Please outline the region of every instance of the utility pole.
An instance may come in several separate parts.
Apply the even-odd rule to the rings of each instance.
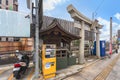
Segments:
[[[35,43],[36,41],[35,48],[36,48],[35,51],[36,52],[35,55],[35,78],[39,78],[39,22],[38,9],[39,9],[38,6],[39,0],[35,0],[35,5],[36,17],[35,30]]]
[[[110,52],[108,53],[112,54],[112,17],[110,17],[110,41],[109,50]]]
[[[96,14],[98,13],[94,12],[92,14],[92,21],[94,21],[96,16],[98,15]]]
[[[92,14],[92,21],[94,21],[94,11]]]
[[[39,30],[41,30],[43,22],[43,0],[39,0],[39,6],[38,4],[39,10],[38,8],[39,21]],[[40,67],[40,71],[42,69],[42,60],[40,55],[39,60],[40,64],[38,65],[41,65]],[[40,44],[39,46],[41,47],[43,45]],[[39,39],[41,39],[40,36]],[[40,54],[41,56],[41,53]],[[41,71],[40,72],[41,74]]]
[[[35,7],[34,7],[34,3],[33,5],[32,0],[26,0],[27,2],[27,9],[28,7],[31,11],[31,15],[32,15],[33,11],[32,7],[33,8],[35,8],[35,12],[36,17],[35,24],[35,52],[36,52],[34,56],[35,56],[35,78],[39,78],[39,69],[40,71],[39,64],[39,30],[41,29],[43,21],[43,17],[42,19],[43,15],[43,0],[35,0]],[[40,61],[41,63],[41,58]],[[39,4],[39,5],[38,6],[38,4]],[[32,18],[33,17],[31,17],[31,18]],[[32,23],[32,20],[31,21]]]

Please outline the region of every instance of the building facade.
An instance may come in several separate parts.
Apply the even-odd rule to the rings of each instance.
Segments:
[[[4,9],[9,10],[18,11],[18,0],[0,0],[0,9]]]
[[[118,30],[118,38],[120,38],[120,30]]]
[[[119,29],[117,34],[118,44],[120,44],[120,31]]]

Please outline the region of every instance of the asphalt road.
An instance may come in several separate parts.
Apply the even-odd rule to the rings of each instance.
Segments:
[[[14,79],[12,72],[13,74],[13,69],[11,68],[12,69],[2,70],[4,71],[1,70],[0,76],[0,80],[15,80],[15,77]],[[28,68],[25,74],[23,75],[22,76],[20,80],[27,80],[27,78],[30,73],[32,69],[33,68]]]
[[[0,75],[0,80],[7,80],[10,75],[11,75],[12,71],[12,69],[8,70],[6,70],[2,73]]]

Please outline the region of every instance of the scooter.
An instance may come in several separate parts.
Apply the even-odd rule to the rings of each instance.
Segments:
[[[26,56],[28,55],[23,55],[25,56],[22,56],[21,60],[19,62],[14,64],[13,74],[16,79],[20,79],[23,73],[24,74],[25,73],[29,65],[29,57]]]
[[[21,64],[19,63],[15,63],[14,66],[13,70],[13,74],[16,79],[20,79],[21,76],[20,73]]]
[[[24,75],[24,72],[27,71],[23,68],[26,67],[26,63],[24,62],[18,62],[20,63],[15,63],[14,66],[13,70],[13,74],[16,79],[20,79],[23,73]],[[26,71],[24,71],[24,70],[25,70]]]

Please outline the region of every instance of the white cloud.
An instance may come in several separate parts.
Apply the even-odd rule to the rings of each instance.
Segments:
[[[57,5],[66,1],[68,0],[43,0],[43,4],[44,12],[53,10],[54,8],[55,10],[56,5]]]
[[[102,18],[100,17],[96,18],[98,19],[100,24],[104,25],[104,27],[99,31],[101,31],[100,38],[102,40],[107,40],[108,41],[110,37],[110,21]],[[112,25],[112,34],[115,35],[117,34],[117,30],[120,29],[120,24],[119,24],[115,22],[113,22]]]
[[[116,18],[119,20],[120,20],[120,13],[117,13],[113,16]]]

